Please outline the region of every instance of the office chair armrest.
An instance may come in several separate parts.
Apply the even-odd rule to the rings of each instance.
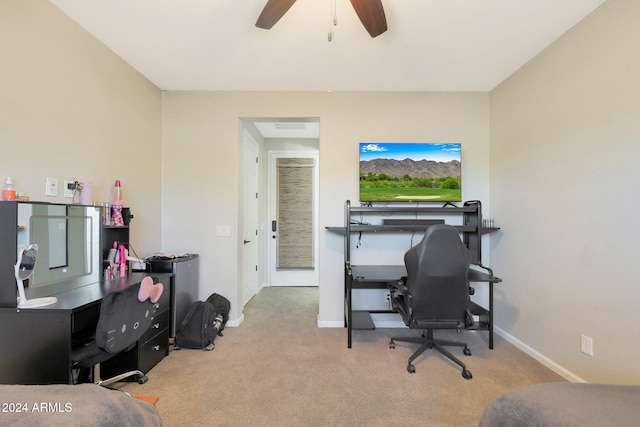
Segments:
[[[406,277],[402,277],[400,280],[392,282],[388,282],[387,285],[390,291],[393,292],[399,292],[405,295],[408,293],[408,289],[406,285]]]
[[[468,328],[474,326],[474,321],[472,313],[470,309],[466,309],[465,312],[465,320],[464,318],[465,323],[465,327]]]
[[[396,281],[398,282],[389,282],[388,285],[389,290],[393,293],[398,293],[405,294],[408,292],[408,288],[407,288],[405,283],[401,281]]]
[[[391,305],[393,309],[401,314],[404,319],[409,319],[413,316],[413,311],[412,307],[413,297],[406,285],[406,277],[402,277],[400,280],[392,282],[388,282],[388,287],[390,294]]]

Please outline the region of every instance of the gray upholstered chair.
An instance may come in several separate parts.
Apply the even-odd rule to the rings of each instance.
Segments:
[[[422,337],[392,337],[389,344],[390,348],[395,348],[395,341],[401,341],[422,344],[408,360],[407,370],[410,374],[415,372],[413,361],[426,350],[432,348],[438,351],[457,364],[462,368],[462,376],[466,379],[472,379],[471,372],[467,370],[465,364],[442,346],[461,346],[465,355],[472,355],[466,343],[437,340],[432,336],[435,329],[463,329],[473,322],[469,309],[470,303],[468,273],[471,258],[468,250],[462,242],[458,232],[455,227],[443,224],[429,226],[421,242],[406,252],[404,259],[407,271],[407,277],[398,282],[389,284],[392,306],[402,317],[406,325],[413,329],[423,329]]]

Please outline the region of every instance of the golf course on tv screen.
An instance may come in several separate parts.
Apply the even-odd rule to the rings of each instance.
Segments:
[[[417,202],[422,201],[437,202],[462,201],[461,168],[461,143],[426,143],[360,142],[359,147],[360,172],[359,185],[360,202],[384,201],[389,202]]]

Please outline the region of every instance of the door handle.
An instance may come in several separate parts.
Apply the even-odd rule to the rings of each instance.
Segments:
[[[243,243],[246,244],[250,243],[250,240],[244,240]]]

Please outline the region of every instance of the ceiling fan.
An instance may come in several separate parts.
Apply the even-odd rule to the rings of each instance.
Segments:
[[[350,0],[352,5],[364,27],[371,36],[373,38],[383,33],[387,30],[387,25],[382,0]],[[268,0],[259,17],[255,25],[259,28],[266,29],[272,28],[289,9],[294,4],[296,0]]]

